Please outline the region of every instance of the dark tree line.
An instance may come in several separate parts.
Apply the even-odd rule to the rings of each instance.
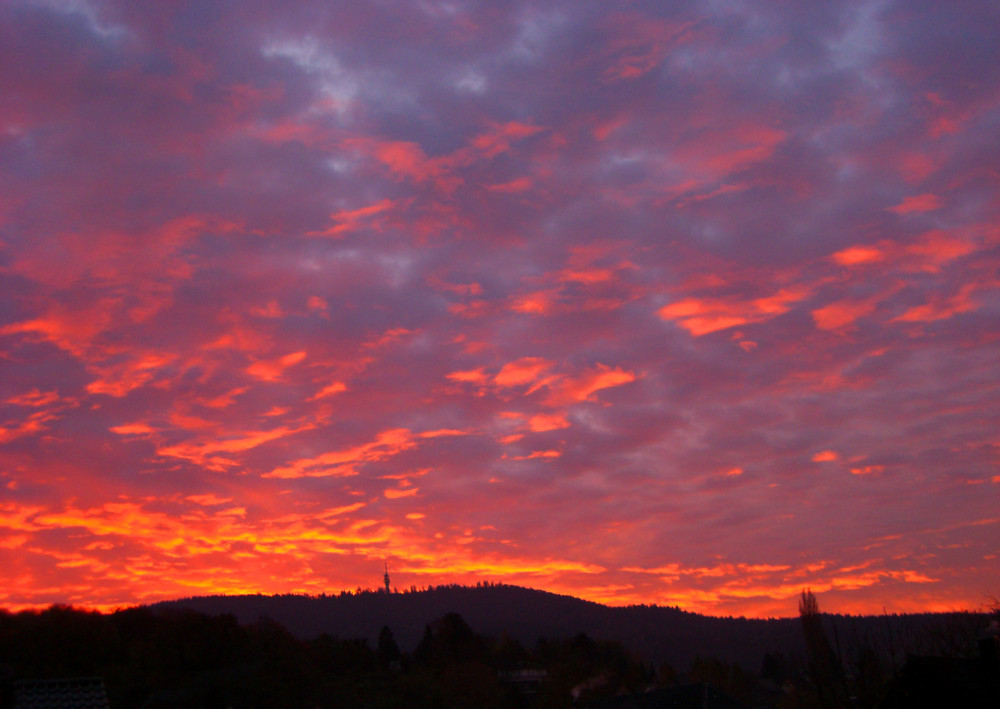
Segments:
[[[856,618],[821,614],[816,597],[807,589],[802,591],[799,606],[800,620],[806,645],[803,670],[798,686],[786,697],[785,706],[818,709],[932,706],[1000,707],[1000,666],[997,662],[997,623],[1000,619],[1000,604],[995,603],[989,614],[958,613],[942,615],[935,624],[899,623],[899,617],[884,615],[881,623],[858,623]],[[939,673],[940,677],[913,677]]]
[[[394,707],[566,707],[593,699],[692,682],[705,682],[750,706],[797,707],[876,707],[882,704],[908,655],[919,654],[967,658],[976,652],[976,637],[989,619],[983,614],[953,614],[934,618],[906,617],[860,618],[822,614],[812,593],[804,592],[800,603],[799,650],[774,642],[771,621],[708,619],[654,606],[613,609],[523,589],[496,585],[473,589],[450,587],[399,594],[364,592],[320,599],[297,596],[229,598],[246,612],[248,602],[258,614],[204,613],[175,604],[129,609],[106,615],[57,606],[40,612],[0,613],[0,683],[8,691],[17,680],[93,676],[103,677],[113,707]],[[269,608],[287,611],[334,611],[327,620],[336,620],[343,613],[367,613],[367,624],[384,617],[379,631],[358,639],[349,628],[341,636],[322,629],[339,626],[312,616],[316,635],[294,634],[262,611]],[[484,600],[477,608],[480,618],[497,609],[515,609],[491,635],[476,632],[459,612],[445,611],[403,641],[394,631],[398,621],[420,608],[477,607],[469,598]],[[713,651],[715,630],[734,639],[752,638],[764,659],[751,666]],[[607,637],[636,634],[654,648],[670,643],[692,654],[679,672],[663,656],[638,655],[633,644]],[[537,628],[544,613],[564,631],[525,641],[524,627]],[[672,626],[658,626],[665,610]],[[693,632],[688,623],[700,623],[701,633]],[[593,633],[595,619],[604,621]]]
[[[157,608],[191,608],[211,615],[233,613],[241,623],[252,623],[263,614],[276,620],[298,637],[307,639],[325,631],[345,637],[364,637],[374,646],[383,625],[391,627],[399,647],[410,650],[420,641],[426,624],[455,611],[479,632],[496,637],[505,632],[530,648],[541,638],[570,637],[582,631],[595,638],[617,641],[658,667],[665,662],[679,669],[689,668],[696,657],[714,657],[754,672],[760,669],[766,653],[782,653],[787,658],[805,658],[807,647],[799,618],[761,619],[707,617],[669,607],[645,605],[610,607],[566,596],[502,584],[484,583],[476,587],[436,586],[390,594],[363,590],[323,596],[286,595],[211,596],[160,603]],[[851,646],[875,646],[890,671],[900,665],[906,653],[951,654],[962,651],[968,634],[955,632],[957,627],[982,625],[983,614],[953,613],[874,616],[863,617],[822,614],[833,644],[839,635],[844,662],[854,662]]]
[[[401,651],[390,628],[384,626],[374,649],[365,639],[342,639],[326,633],[305,641],[266,617],[242,626],[233,615],[212,616],[188,610],[128,609],[107,615],[56,606],[41,612],[0,613],[0,677],[8,691],[17,680],[88,676],[102,676],[114,709],[133,707],[492,707],[571,706],[572,689],[589,678],[601,679],[582,694],[593,697],[638,690],[653,679],[648,669],[617,643],[596,641],[583,634],[569,640],[546,640],[529,649],[509,637],[491,638],[475,633],[459,614],[450,613],[426,627],[424,636],[411,653]],[[525,669],[545,673],[530,694],[504,678]]]

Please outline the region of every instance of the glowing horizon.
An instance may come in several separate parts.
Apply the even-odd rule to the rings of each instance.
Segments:
[[[377,584],[385,559],[399,588],[484,581],[523,585],[615,605],[649,602],[714,615],[795,616],[800,589],[810,586],[827,613],[975,609],[1000,593],[1000,173],[1000,18],[991,3],[861,1],[768,9],[723,2],[629,3],[620,10],[581,0],[520,1],[502,9],[471,0],[388,3],[248,2],[237,13],[222,3],[14,0],[0,6],[0,412],[0,608],[25,608],[64,603],[102,609],[211,593],[330,593]]]

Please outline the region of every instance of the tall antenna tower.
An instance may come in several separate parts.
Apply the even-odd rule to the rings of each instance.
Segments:
[[[384,581],[386,595],[391,593],[390,578],[387,566],[387,562],[384,562],[384,570],[385,568],[384,577]]]

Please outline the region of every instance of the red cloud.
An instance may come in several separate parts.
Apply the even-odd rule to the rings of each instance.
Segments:
[[[802,285],[783,289],[772,295],[749,300],[710,298],[686,298],[659,308],[658,315],[665,320],[674,320],[696,337],[722,330],[750,323],[762,322],[787,312],[797,303],[807,298],[812,292]]]
[[[553,362],[537,357],[525,357],[515,361],[507,363],[494,378],[494,382],[500,387],[513,387],[536,383],[553,367]]]
[[[872,313],[876,306],[876,302],[870,301],[842,301],[834,302],[812,311],[813,317],[818,328],[825,330],[842,330],[851,326],[857,320]]]
[[[841,265],[846,266],[875,263],[882,261],[886,256],[880,249],[870,246],[855,246],[833,254],[832,259]]]
[[[613,368],[600,364],[595,368],[575,376],[568,376],[551,385],[551,390],[545,402],[552,406],[562,406],[573,403],[589,400],[594,393],[602,389],[620,386],[635,381],[636,377],[635,373],[618,368]]]
[[[379,217],[397,207],[397,203],[390,199],[384,199],[373,204],[353,210],[342,210],[329,215],[334,225],[324,230],[307,232],[307,236],[315,236],[338,237],[348,232],[354,231],[365,225],[378,229],[382,227],[383,222]]]
[[[307,355],[305,351],[300,351],[269,360],[261,360],[247,367],[247,373],[254,377],[263,381],[271,382],[280,380],[283,377],[285,370],[299,363],[305,359]]]
[[[919,213],[938,210],[942,205],[941,199],[936,195],[928,193],[905,198],[900,204],[888,209],[896,214],[903,215],[913,213]]]

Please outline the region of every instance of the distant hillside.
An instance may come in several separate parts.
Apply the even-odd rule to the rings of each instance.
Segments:
[[[336,596],[264,595],[196,597],[161,603],[153,607],[184,607],[210,614],[234,614],[241,623],[254,622],[263,616],[273,619],[302,639],[326,633],[342,638],[364,638],[374,644],[382,627],[389,626],[403,651],[411,651],[421,639],[426,625],[451,612],[458,612],[476,632],[497,637],[504,633],[530,646],[540,638],[567,638],[583,632],[596,639],[619,641],[651,663],[667,662],[679,669],[687,668],[696,655],[714,656],[757,672],[766,652],[780,652],[789,657],[799,657],[805,650],[798,618],[764,620],[708,617],[668,607],[648,606],[612,607],[538,590],[497,584],[478,587],[445,586],[428,590],[389,594],[375,592],[347,593]],[[826,616],[833,640],[844,644],[844,651],[866,638],[880,649],[900,655],[907,651],[932,651],[933,638],[959,644],[982,623],[982,617],[972,614],[933,614],[901,616],[871,617]]]
[[[686,667],[697,653],[741,660],[742,664],[756,669],[767,648],[797,651],[801,645],[798,619],[768,621],[710,618],[668,607],[640,606],[617,608],[548,592],[500,584],[477,587],[446,586],[424,591],[390,594],[371,592],[316,597],[297,595],[207,596],[160,603],[154,607],[184,607],[211,614],[231,613],[242,623],[256,621],[261,615],[275,620],[300,637],[311,637],[325,632],[342,638],[357,637],[375,641],[382,626],[390,626],[402,650],[412,650],[422,638],[426,625],[453,611],[459,613],[476,632],[498,637],[504,633],[529,645],[541,638],[563,638],[585,633],[597,639],[617,640],[650,661]]]

